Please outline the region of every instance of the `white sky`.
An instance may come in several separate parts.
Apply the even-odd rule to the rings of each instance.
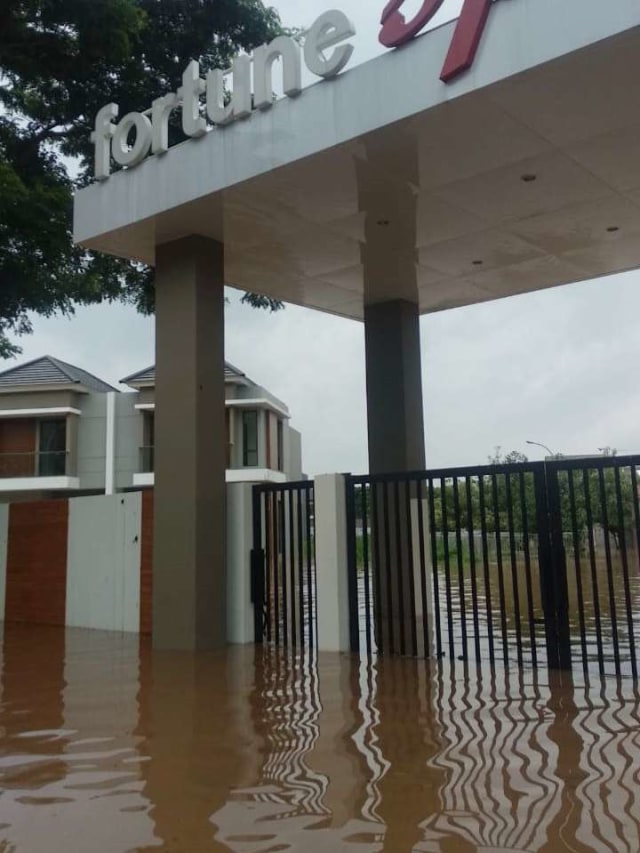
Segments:
[[[496,446],[520,450],[537,459],[545,452],[525,444],[527,438],[545,443],[555,452],[592,454],[605,444],[623,451],[640,451],[640,398],[637,375],[640,362],[640,273],[631,273],[427,316],[421,319],[423,380],[427,460],[429,467],[483,463]],[[292,306],[274,316],[241,305],[232,290],[226,318],[226,358],[290,405],[292,424],[303,433],[303,465],[309,474],[333,471],[364,472],[367,466],[363,325]],[[153,322],[120,305],[80,309],[72,320],[34,318],[35,334],[20,341],[25,351],[16,363],[48,353],[76,364],[112,382],[154,362]],[[377,42],[378,22],[384,0],[341,0],[339,5],[355,22],[358,32],[353,63],[362,62],[382,51]],[[333,4],[325,0],[305,0],[303,13],[297,0],[279,0],[276,4],[286,25],[306,26]],[[448,0],[434,24],[457,14],[462,0]],[[409,16],[421,4],[421,0],[408,0],[404,9]]]

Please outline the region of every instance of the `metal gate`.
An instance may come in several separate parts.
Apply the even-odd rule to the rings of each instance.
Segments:
[[[568,670],[637,677],[637,650],[640,639],[640,523],[637,472],[640,456],[611,456],[346,478],[352,650],[375,654],[435,655],[468,661]]]
[[[253,487],[253,547],[251,555],[251,584],[254,612],[256,644],[266,642],[280,646],[303,649],[315,647],[317,630],[314,516],[314,490],[312,480],[279,484],[261,484]]]

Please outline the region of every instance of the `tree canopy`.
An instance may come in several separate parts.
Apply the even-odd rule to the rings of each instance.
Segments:
[[[243,49],[248,51],[283,32],[278,13],[258,0],[4,0],[0,6],[0,358],[20,351],[9,336],[30,332],[29,311],[48,316],[58,311],[70,313],[75,303],[86,304],[108,300],[126,300],[147,313],[153,310],[153,276],[148,268],[119,259],[97,255],[72,245],[72,193],[91,179],[93,151],[90,139],[95,113],[107,102],[119,103],[121,114],[147,107],[153,99],[180,86],[182,71],[190,59],[198,59],[204,69],[227,66],[232,56]],[[247,293],[246,300],[261,307],[280,308],[277,302]]]

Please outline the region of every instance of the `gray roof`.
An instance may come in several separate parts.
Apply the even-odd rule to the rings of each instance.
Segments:
[[[141,383],[155,383],[155,365],[152,365],[121,380],[122,384]],[[246,378],[244,373],[234,366],[225,361],[225,381],[229,381],[238,378]]]
[[[104,393],[118,390],[112,386],[86,371],[48,355],[39,358],[0,373],[0,389],[18,386],[30,386],[35,385],[50,386],[76,384],[97,392]]]

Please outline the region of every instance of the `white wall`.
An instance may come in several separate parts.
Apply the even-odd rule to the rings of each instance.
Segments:
[[[8,530],[9,508],[9,504],[0,504],[0,622],[4,620],[5,605],[6,579],[7,549],[8,541]]]
[[[68,626],[108,630],[137,632],[139,628],[140,580],[141,493],[76,498],[69,501],[66,621]]]

